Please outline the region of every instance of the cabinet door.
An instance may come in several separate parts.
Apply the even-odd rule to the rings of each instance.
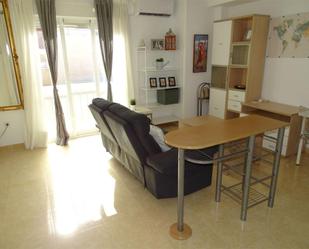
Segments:
[[[226,90],[221,89],[211,88],[210,91],[209,111],[209,114],[216,117],[224,119],[225,118],[225,114],[226,96]]]
[[[214,23],[213,37],[212,58],[212,64],[215,65],[228,65],[229,63],[230,51],[231,37],[232,21],[223,21],[225,22],[220,22]]]

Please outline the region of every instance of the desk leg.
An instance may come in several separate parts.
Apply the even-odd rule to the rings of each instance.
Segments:
[[[182,149],[178,149],[178,190],[177,211],[177,217],[178,215],[177,223],[174,223],[170,228],[170,235],[174,238],[178,240],[183,240],[187,239],[192,236],[192,231],[190,227],[186,224],[183,222],[184,210],[184,150]]]
[[[220,202],[221,197],[221,193],[222,177],[223,162],[222,161],[218,161],[217,166],[217,171],[216,188],[215,201],[218,202]],[[221,158],[224,154],[224,146],[222,143],[219,147],[218,158]]]
[[[275,193],[276,189],[277,181],[279,170],[280,161],[282,148],[283,143],[284,133],[285,128],[284,127],[279,129],[278,134],[276,147],[275,158],[272,171],[272,175],[270,189],[268,201],[268,205],[269,207],[273,207],[274,203]]]
[[[255,136],[250,136],[248,143],[248,152],[246,158],[245,170],[245,174],[243,186],[242,202],[241,213],[241,220],[244,221],[246,220],[248,204],[249,196],[250,182],[252,165],[253,149],[254,151]]]

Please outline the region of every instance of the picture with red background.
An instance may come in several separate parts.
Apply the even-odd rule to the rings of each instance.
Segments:
[[[193,72],[195,73],[202,72],[206,72],[207,70],[207,55],[208,39],[208,35],[199,34],[195,34],[197,35],[194,35],[194,39],[193,58]]]

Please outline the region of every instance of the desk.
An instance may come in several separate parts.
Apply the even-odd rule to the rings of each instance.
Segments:
[[[165,137],[165,142],[170,146],[178,148],[178,187],[177,214],[178,218],[176,223],[171,226],[170,231],[171,236],[177,239],[186,239],[190,237],[192,232],[191,228],[183,222],[184,210],[184,150],[190,150],[201,149],[219,145],[219,155],[216,159],[217,163],[216,201],[220,201],[222,178],[223,144],[242,139],[249,138],[246,151],[245,175],[243,179],[243,187],[241,214],[241,220],[246,220],[248,203],[252,161],[253,152],[254,146],[255,136],[270,130],[279,129],[278,138],[272,175],[268,201],[268,206],[273,208],[278,173],[280,161],[280,157],[284,133],[284,127],[288,125],[287,123],[280,121],[256,115],[251,115],[235,119],[225,120],[219,119],[207,116],[194,118],[191,120],[183,120],[182,123],[188,126],[168,133]],[[195,124],[198,126],[189,126]]]
[[[289,129],[287,129],[284,139],[284,144],[282,152],[282,156],[288,156],[296,154],[301,131],[301,117],[298,115],[299,111],[299,107],[279,103],[268,101],[259,102],[257,101],[253,101],[244,103],[243,104],[243,111],[246,113],[256,114],[272,118],[283,121],[289,123]],[[265,143],[265,147],[270,149],[274,149],[274,145],[273,145],[266,140]]]

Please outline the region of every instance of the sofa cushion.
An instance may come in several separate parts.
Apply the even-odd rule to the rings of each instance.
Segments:
[[[147,158],[147,164],[154,169],[162,174],[164,174],[172,176],[177,176],[178,172],[178,150],[174,148],[171,150],[154,155]],[[200,167],[207,167],[207,165],[202,165],[196,164],[186,161],[185,162],[185,176],[189,176],[196,173],[196,172],[200,170]],[[208,160],[210,159],[206,157],[196,151],[192,150],[193,151],[185,151],[185,155],[198,160]],[[217,151],[217,146],[202,150],[208,155],[212,157]]]
[[[163,130],[159,127],[154,125],[150,125],[150,134],[154,139],[160,147],[163,153],[171,149],[171,147],[170,147],[165,143],[164,138],[164,134]]]
[[[113,113],[122,119],[128,122],[131,126],[135,132],[138,138],[142,145],[145,149],[148,155],[147,156],[156,154],[161,152],[161,148],[159,146],[150,134],[149,135],[150,129],[150,121],[147,117],[146,115],[137,113],[119,104],[115,104],[108,107],[109,111]]]
[[[119,117],[113,113],[107,110],[103,114],[103,115],[112,131],[115,136],[118,143],[121,149],[136,159],[143,163],[146,161],[146,152],[140,143],[140,142],[135,134],[135,133],[129,123]]]

